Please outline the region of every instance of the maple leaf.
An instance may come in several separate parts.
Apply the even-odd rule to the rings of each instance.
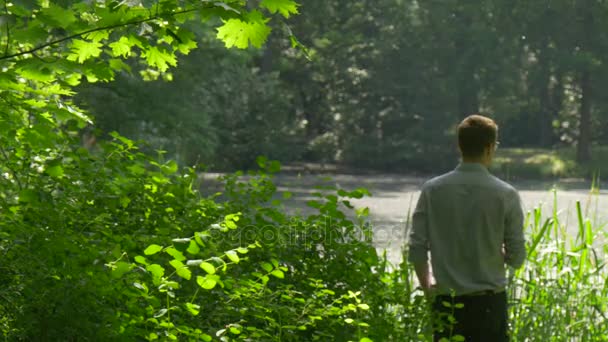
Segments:
[[[293,14],[298,14],[298,8],[297,10],[298,5],[295,1],[291,0],[261,0],[260,6],[265,8],[273,14],[278,12],[286,18],[289,18]]]
[[[96,31],[89,33],[85,34],[83,37],[90,40],[95,42],[99,42],[105,39],[108,39],[110,31],[106,30],[99,30],[101,31]]]
[[[30,59],[26,59],[20,61],[16,63],[16,71],[23,77],[27,79],[43,82],[45,83],[54,81],[56,78],[55,72],[45,63],[43,61]]]
[[[169,68],[169,65],[173,66],[177,66],[177,61],[175,55],[171,53],[164,51],[160,49],[156,46],[151,46],[145,53],[146,61],[150,66],[158,68],[159,71],[164,72]]]
[[[131,54],[131,48],[133,44],[131,42],[127,37],[123,36],[119,40],[114,42],[110,44],[109,45],[112,50],[113,57],[117,57],[121,56],[126,58],[130,56]]]
[[[230,19],[226,21],[223,21],[223,25],[218,28],[217,38],[223,41],[228,49],[234,46],[241,49],[247,48],[250,44],[258,48],[262,46],[266,40],[271,30],[266,23],[270,20],[266,18],[258,11],[253,11],[243,17],[244,20],[238,19]]]
[[[196,38],[194,34],[192,32],[181,29],[180,29],[176,34],[179,39],[179,43],[177,47],[177,50],[181,52],[183,54],[188,54],[190,50],[195,49],[197,46]]]
[[[67,59],[71,61],[77,61],[81,63],[92,57],[97,57],[101,54],[102,50],[101,51],[102,44],[98,42],[90,42],[83,40],[77,39],[72,42],[71,52],[68,56]]]

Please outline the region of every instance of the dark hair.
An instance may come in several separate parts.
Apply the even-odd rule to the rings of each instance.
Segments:
[[[498,129],[497,124],[491,119],[487,117],[475,114],[467,117],[458,125],[458,144],[463,157],[467,157],[474,158],[482,156],[485,148],[496,142]]]

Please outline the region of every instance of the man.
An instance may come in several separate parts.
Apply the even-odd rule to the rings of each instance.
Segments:
[[[424,184],[412,219],[413,225],[409,235],[409,260],[414,266],[420,285],[433,301],[434,331],[435,341],[460,335],[468,342],[493,342],[508,341],[507,326],[506,272],[505,265],[518,269],[523,263],[526,256],[523,228],[523,214],[519,195],[513,187],[490,174],[487,169],[492,161],[497,145],[497,124],[489,118],[479,115],[470,115],[458,125],[458,144],[462,159],[460,165],[453,171],[430,180]],[[429,264],[428,255],[430,251],[431,268]]]

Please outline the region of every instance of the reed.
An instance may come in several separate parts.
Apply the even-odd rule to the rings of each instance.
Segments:
[[[603,242],[604,225],[594,222],[585,215],[580,202],[576,203],[576,237],[568,231],[568,216],[563,221],[558,210],[557,192],[553,190],[553,210],[549,216],[545,218],[541,205],[528,213],[526,220],[526,226],[529,230],[528,258],[523,267],[515,272],[509,285],[510,297],[510,315],[512,327],[512,341],[608,341],[608,285],[606,265],[606,255],[607,249]]]

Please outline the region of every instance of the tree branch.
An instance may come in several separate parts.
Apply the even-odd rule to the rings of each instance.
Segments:
[[[9,55],[5,53],[5,56],[0,57],[0,61],[10,59],[35,52],[42,49],[76,38],[80,37],[87,34],[94,32],[107,30],[139,24],[158,19],[164,16],[173,16],[192,12],[197,11],[204,8],[210,6],[202,6],[200,7],[187,9],[175,12],[167,13],[162,13],[158,15],[125,23],[110,25],[91,29],[65,37],[40,45],[29,50],[23,51]]]

